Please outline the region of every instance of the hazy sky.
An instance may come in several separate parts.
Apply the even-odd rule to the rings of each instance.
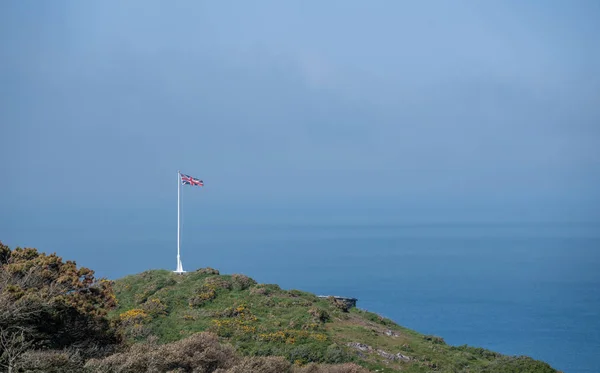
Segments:
[[[0,2],[0,207],[4,225],[27,216],[60,224],[60,214],[75,211],[148,211],[173,213],[177,170],[205,179],[206,187],[197,193],[186,190],[189,206],[197,206],[206,215],[238,208],[313,208],[350,213],[354,209],[379,208],[394,216],[441,219],[490,217],[583,221],[600,219],[600,2],[596,1],[172,1],[142,1],[104,1]]]

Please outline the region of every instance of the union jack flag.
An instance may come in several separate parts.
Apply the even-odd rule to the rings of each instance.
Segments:
[[[204,186],[204,184],[202,180],[184,174],[180,174],[181,176],[181,181],[182,185],[202,186]]]

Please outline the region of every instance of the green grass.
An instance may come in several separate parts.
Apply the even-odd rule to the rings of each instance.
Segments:
[[[233,345],[240,353],[248,355],[279,355],[301,364],[312,361],[334,363],[353,361],[373,371],[390,372],[401,369],[408,372],[556,372],[548,364],[524,357],[520,358],[507,357],[484,349],[464,346],[449,346],[439,337],[425,336],[372,313],[354,308],[345,313],[328,300],[319,298],[312,294],[296,290],[282,290],[276,285],[257,284],[244,276],[232,276],[216,275],[205,269],[180,275],[164,270],[148,271],[116,280],[115,287],[119,306],[110,317],[126,319],[122,314],[133,309],[143,309],[148,316],[123,323],[127,337],[133,342],[154,334],[163,343],[178,340],[200,331],[213,331],[224,341]],[[409,356],[410,362],[393,361],[377,354],[377,350]],[[372,350],[363,353],[347,344],[357,342],[371,346]]]

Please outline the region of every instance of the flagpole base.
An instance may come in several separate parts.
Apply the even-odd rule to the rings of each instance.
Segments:
[[[172,272],[180,274],[185,273],[187,272],[183,270],[183,268],[182,263],[178,254],[177,263],[177,269],[174,271]]]

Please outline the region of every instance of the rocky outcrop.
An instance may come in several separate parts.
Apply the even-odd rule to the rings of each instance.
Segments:
[[[393,361],[401,361],[408,362],[412,360],[411,357],[404,355],[400,353],[393,354],[380,349],[375,350],[374,348],[368,345],[358,342],[351,342],[346,345],[362,352],[372,353],[376,353],[380,356]]]
[[[383,350],[377,350],[377,354],[389,360],[392,360],[396,361],[398,360],[407,362],[411,360],[411,358],[407,356],[400,353],[395,354],[389,353]]]
[[[347,312],[350,308],[356,307],[357,300],[358,299],[354,298],[335,296],[319,295],[318,297],[322,299],[327,299],[331,301],[333,303],[339,305],[339,309],[340,308]]]
[[[399,337],[399,334],[395,332],[390,329],[389,329],[385,331],[384,334],[391,337]]]

